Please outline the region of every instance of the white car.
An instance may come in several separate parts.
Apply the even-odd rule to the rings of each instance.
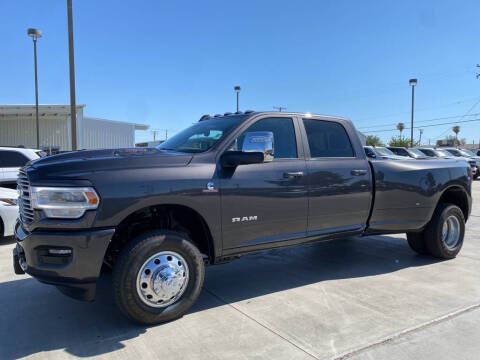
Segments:
[[[0,147],[0,186],[5,187],[16,188],[16,182],[18,174],[18,170],[30,161],[46,155],[44,151],[33,149],[20,148],[10,147]]]
[[[7,188],[0,188],[0,240],[4,237],[11,236],[13,235],[15,223],[18,216],[18,204],[17,206],[18,191]]]

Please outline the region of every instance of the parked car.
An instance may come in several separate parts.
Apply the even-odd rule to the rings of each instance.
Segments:
[[[446,151],[442,149],[438,148],[436,148],[435,151],[439,156],[440,158],[445,159],[454,159],[455,157],[453,155]]]
[[[475,179],[477,179],[480,175],[480,159],[471,152],[467,150],[463,150],[455,148],[443,148],[443,150],[453,155],[454,157],[459,158],[463,158],[471,165],[474,178]]]
[[[0,186],[3,187],[15,188],[19,169],[24,166],[28,162],[30,161],[46,155],[42,150],[8,147],[0,147]]]
[[[413,149],[415,149],[421,152],[426,156],[430,158],[454,158],[451,156],[443,156],[434,149],[432,148],[417,147]]]
[[[480,149],[475,149],[473,152],[478,156],[480,156]]]
[[[257,112],[236,113],[213,117],[203,116],[200,121],[170,138],[156,148],[142,148],[72,152],[38,159],[22,169],[19,174],[20,214],[15,230],[17,243],[13,255],[15,273],[25,272],[45,283],[56,285],[63,293],[78,299],[93,300],[102,267],[113,268],[112,280],[115,300],[121,311],[136,322],[150,324],[173,320],[183,315],[197,299],[202,288],[205,264],[222,264],[250,252],[356,235],[407,233],[408,244],[415,252],[445,259],[454,258],[462,248],[466,223],[471,211],[471,169],[465,161],[421,160],[369,161],[365,154],[353,124],[348,119],[301,113]]]
[[[472,151],[468,149],[456,149],[459,150],[465,157],[469,157],[478,160],[480,160],[480,156],[478,156]]]
[[[418,160],[424,160],[429,158],[425,155],[425,154],[418,150],[413,148],[397,147],[388,146],[387,148],[393,152],[395,154],[401,156],[409,157]]]
[[[374,159],[383,159],[398,160],[402,160],[409,159],[409,158],[402,156],[395,155],[394,153],[385,147],[364,146],[364,149],[365,153],[369,158]]]
[[[18,192],[14,190],[7,188],[0,188],[0,241],[5,237],[14,235],[14,228],[16,220],[18,216],[18,206],[17,204]]]

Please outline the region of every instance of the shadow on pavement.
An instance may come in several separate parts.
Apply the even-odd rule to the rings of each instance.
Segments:
[[[405,239],[388,236],[373,236],[369,237],[356,237],[318,243],[296,247],[271,250],[249,255],[223,266],[213,266],[207,270],[204,288],[216,296],[225,303],[232,303],[328,280],[344,279],[371,276],[390,273],[406,268],[427,265],[441,261],[427,256],[421,256],[413,252],[409,247]],[[209,308],[209,304],[203,304],[197,311]]]
[[[207,268],[204,292],[189,313],[206,310],[228,303],[236,302],[329,280],[370,276],[394,272],[409,267],[423,266],[437,261],[433,259],[412,253],[404,239],[384,236],[360,238],[351,238],[296,247],[273,250],[246,256],[229,264]],[[137,337],[145,332],[147,328],[133,324],[118,311],[113,300],[109,274],[105,275],[99,282],[96,301],[92,303],[79,302],[61,295],[54,287],[42,284],[29,277],[14,281],[0,283],[0,359],[18,358],[50,350],[63,349],[70,354],[81,357],[94,356],[115,351],[124,347],[122,341]],[[205,296],[205,290],[214,296]]]

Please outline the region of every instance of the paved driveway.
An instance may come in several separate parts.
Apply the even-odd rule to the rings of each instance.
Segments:
[[[440,261],[417,255],[410,250],[403,235],[346,239],[249,255],[229,264],[207,268],[204,290],[193,309],[180,320],[154,327],[141,327],[131,324],[119,314],[111,296],[108,276],[100,282],[96,303],[82,303],[63,296],[54,288],[40,283],[27,276],[14,276],[11,263],[12,242],[0,244],[0,359],[27,357],[38,359],[62,359],[70,357],[90,357],[110,359],[154,358],[165,359],[324,359],[347,357],[361,359],[409,359],[413,358],[450,359],[477,359],[480,351],[480,242],[480,204],[477,200],[468,224],[464,249],[454,261]],[[474,183],[474,199],[480,199],[480,180]]]

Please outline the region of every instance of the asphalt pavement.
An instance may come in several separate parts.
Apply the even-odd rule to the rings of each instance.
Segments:
[[[109,275],[102,278],[98,287],[97,300],[91,303],[80,302],[63,296],[54,287],[42,284],[26,275],[18,276],[13,273],[11,254],[13,241],[0,243],[0,359],[26,358],[37,359],[57,359],[94,357],[100,359],[339,359],[479,359],[480,350],[480,199],[480,180],[474,183],[474,207],[467,226],[464,248],[455,260],[442,261],[418,255],[411,251],[403,235],[358,237],[270,251],[245,256],[227,265],[207,267],[204,288],[198,302],[183,318],[163,325],[144,327],[132,324],[119,313],[113,301]]]

